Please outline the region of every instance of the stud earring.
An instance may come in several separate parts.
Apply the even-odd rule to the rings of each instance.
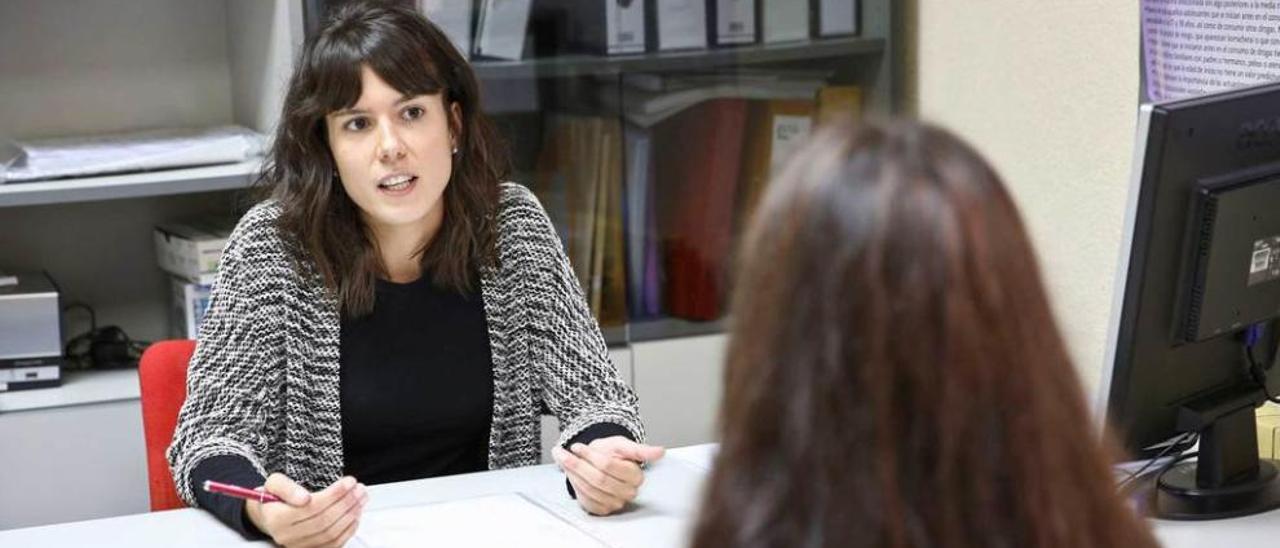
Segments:
[[[456,146],[452,148],[452,153],[453,155],[457,155],[459,152],[458,146],[457,148]]]

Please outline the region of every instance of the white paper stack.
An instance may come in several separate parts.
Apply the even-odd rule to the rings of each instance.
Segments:
[[[10,183],[195,166],[246,161],[263,153],[265,138],[260,134],[237,125],[212,128],[188,129],[167,129],[88,137],[70,137],[16,142],[0,147],[0,183]]]
[[[685,77],[627,78],[624,85],[603,83],[598,94],[601,104],[612,109],[620,109],[626,120],[641,127],[650,127],[694,105],[717,98],[770,99],[812,99],[825,82],[818,78],[760,74],[756,75],[731,74],[727,75],[709,75]]]

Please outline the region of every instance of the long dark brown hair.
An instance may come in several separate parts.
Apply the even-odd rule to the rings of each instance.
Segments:
[[[280,228],[304,251],[337,299],[344,315],[359,316],[372,311],[375,277],[385,272],[374,241],[336,175],[336,166],[330,150],[324,120],[329,113],[355,105],[361,94],[361,66],[367,66],[392,87],[408,96],[443,93],[445,113],[457,104],[461,115],[452,128],[458,139],[459,154],[443,196],[445,210],[443,227],[420,259],[438,285],[464,291],[474,288],[476,269],[495,262],[495,214],[499,182],[508,175],[509,158],[490,120],[481,112],[478,85],[470,65],[439,29],[420,14],[402,5],[384,2],[361,2],[342,7],[304,46],[287,89],[283,112],[260,184],[281,206]]]
[[[992,168],[975,151],[942,129],[905,122],[884,126],[839,126],[822,132],[795,157],[768,191],[746,234],[734,297],[721,423],[722,442],[693,539],[697,547],[1133,547],[1156,546],[1149,533],[1114,491],[1107,456],[1096,432],[1041,283],[1030,242],[1012,200]]]

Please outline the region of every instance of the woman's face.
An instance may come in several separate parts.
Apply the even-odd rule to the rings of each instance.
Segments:
[[[330,113],[326,118],[329,145],[345,192],[359,208],[366,223],[380,233],[382,229],[429,228],[438,225],[443,218],[442,194],[450,178],[455,140],[449,115],[457,117],[457,106],[446,111],[442,94],[405,96],[382,80],[371,68],[363,66],[361,76],[362,91],[357,103],[350,108]]]

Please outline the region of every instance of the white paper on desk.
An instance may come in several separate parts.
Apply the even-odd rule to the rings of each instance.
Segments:
[[[706,477],[706,470],[683,460],[665,458],[649,464],[645,472],[646,480],[635,500],[622,512],[607,516],[591,516],[580,508],[578,502],[565,495],[562,484],[556,485],[549,483],[536,489],[528,495],[549,511],[556,513],[579,529],[615,548],[647,548],[667,546],[688,546],[693,522],[696,518],[702,495],[702,486]]]
[[[604,544],[522,495],[512,493],[421,505],[370,511],[364,514],[355,539],[348,546],[363,548],[393,548],[427,546],[456,546],[578,548],[601,548]]]

